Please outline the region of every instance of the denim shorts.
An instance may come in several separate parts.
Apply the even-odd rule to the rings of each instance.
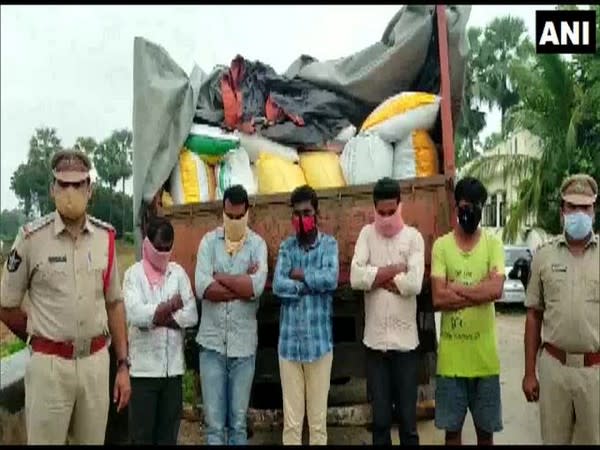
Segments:
[[[435,406],[435,426],[446,431],[455,432],[462,430],[467,411],[469,409],[476,427],[481,430],[490,433],[498,432],[503,430],[501,403],[501,393],[499,375],[486,377],[470,378],[436,376]]]

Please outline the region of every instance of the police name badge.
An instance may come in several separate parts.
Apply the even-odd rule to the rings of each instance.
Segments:
[[[552,264],[551,267],[552,272],[567,272],[567,266],[563,264]]]

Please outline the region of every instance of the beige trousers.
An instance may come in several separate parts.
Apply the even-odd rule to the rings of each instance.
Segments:
[[[87,357],[74,360],[33,352],[25,373],[25,413],[28,444],[52,444],[65,445],[69,437],[69,443],[104,445],[109,405],[109,356],[107,347]]]
[[[330,379],[332,363],[332,352],[329,352],[319,359],[310,363],[300,363],[279,358],[279,364],[283,398],[284,427],[283,432],[283,445],[302,445],[302,429],[305,412],[305,403],[309,428],[309,445],[327,445],[327,402],[330,384]]]
[[[542,440],[543,444],[600,444],[600,366],[590,367],[572,367],[563,365],[546,351],[542,350],[539,360],[539,372],[540,394],[539,402]]]

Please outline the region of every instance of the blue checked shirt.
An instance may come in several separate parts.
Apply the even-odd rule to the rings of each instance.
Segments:
[[[229,357],[247,357],[255,354],[257,346],[257,324],[256,315],[259,305],[259,298],[263,292],[267,277],[267,247],[265,241],[257,234],[249,228],[246,240],[240,251],[231,257],[226,251],[223,228],[219,227],[215,230],[205,234],[199,246],[195,276],[196,294],[202,301],[200,324],[196,340],[201,346]],[[239,300],[215,303],[203,298],[203,294],[213,281],[213,272],[220,272],[236,275],[245,275],[252,263],[257,263],[259,267],[256,273],[250,276],[253,285],[254,297],[251,301]]]
[[[300,246],[295,236],[289,237],[280,246],[273,281],[273,293],[281,300],[280,321],[280,331],[278,348],[279,356],[284,359],[299,362],[312,362],[333,350],[332,325],[331,321],[332,309],[332,296],[337,287],[339,274],[338,245],[335,238],[327,234],[319,233],[318,238],[307,252]],[[291,271],[296,268],[304,270],[304,282],[295,281],[289,277]]]

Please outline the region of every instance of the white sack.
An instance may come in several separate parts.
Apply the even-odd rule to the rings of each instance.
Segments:
[[[347,185],[357,185],[373,183],[384,177],[391,177],[393,164],[393,147],[374,133],[365,132],[351,139],[345,146],[340,158],[340,163]]]

